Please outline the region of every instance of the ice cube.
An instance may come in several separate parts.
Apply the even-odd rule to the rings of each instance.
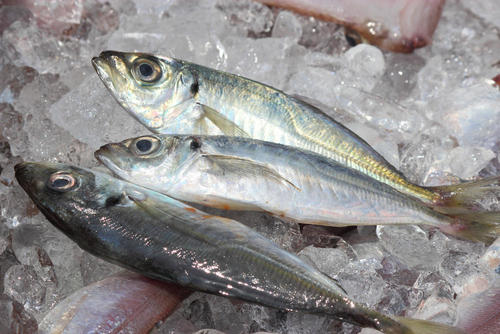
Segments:
[[[62,2],[55,0],[49,0],[35,1],[31,0],[18,2],[20,1],[5,0],[4,5],[19,5],[30,10],[36,20],[38,26],[56,35],[61,35],[68,30],[74,25],[79,24],[83,10],[83,0],[77,0],[69,2]]]
[[[69,92],[58,101],[51,106],[49,113],[49,117],[55,124],[69,132],[74,137],[80,141],[87,144],[89,148],[94,150],[107,143],[119,141],[150,132],[141,125],[124,110],[119,106],[102,84],[96,75],[91,75],[83,81],[81,85]],[[86,124],[94,130],[90,133],[86,127],[82,127],[81,124]]]
[[[487,22],[494,25],[498,28],[500,28],[500,23],[498,19],[500,16],[500,9],[496,0],[485,0],[478,2],[473,2],[461,0],[461,4],[469,10],[482,18]]]
[[[448,255],[446,255],[440,264],[439,271],[444,278],[450,283],[457,294],[462,294],[465,286],[467,282],[471,281],[474,276],[475,278],[480,270],[478,266],[479,254],[473,254],[457,251],[450,251]]]
[[[340,249],[336,248],[317,248],[312,246],[308,246],[298,253],[299,256],[307,262],[311,263],[316,267],[322,272],[332,277],[337,277],[342,268],[343,268],[348,264],[349,258],[347,254]]]
[[[378,81],[376,86],[373,89],[373,93],[377,95],[383,96],[396,102],[402,102],[412,94],[417,82],[417,75],[421,69],[425,64],[425,60],[417,54],[407,54],[387,53],[385,58],[386,62],[386,70],[383,77]]]
[[[14,265],[9,268],[5,274],[4,279],[4,285],[5,293],[16,301],[23,305],[30,313],[38,313],[44,306],[46,289],[40,277],[38,277],[35,271],[31,266],[21,265]]]
[[[364,259],[356,261],[352,261],[346,265],[338,275],[338,279],[342,287],[346,290],[348,294],[354,301],[362,303],[372,307],[379,303],[384,296],[384,290],[387,286],[387,284],[377,272],[377,270],[382,268],[382,266],[378,260],[372,258],[370,259]]]
[[[443,97],[433,100],[429,107],[433,112],[431,116],[436,121],[446,119],[446,122],[442,122],[442,126],[455,137],[459,145],[476,146],[487,148],[492,148],[500,139],[500,90],[485,83],[477,82],[467,87],[456,87]]]
[[[277,15],[272,31],[272,37],[289,37],[295,40],[299,40],[302,35],[302,26],[299,21],[294,14],[288,11],[282,11]]]
[[[232,25],[238,27],[238,28],[243,36],[258,37],[269,36],[273,25],[274,18],[270,8],[258,2],[247,0],[217,0],[217,7],[224,14],[227,21]]]
[[[400,261],[411,267],[418,269],[431,269],[436,268],[439,263],[440,259],[436,254],[436,249],[430,241],[427,233],[419,227],[414,225],[397,226],[389,225],[379,225],[377,228],[377,235],[381,243],[386,250],[393,255]]]
[[[347,61],[347,65],[350,70],[344,75],[349,84],[366,91],[371,91],[377,82],[385,72],[385,60],[381,50],[374,46],[366,44],[360,44],[348,50],[344,55]]]
[[[37,321],[26,312],[21,304],[10,298],[6,295],[2,294],[0,296],[0,332],[5,333],[13,333],[36,334],[38,328]]]
[[[449,154],[449,162],[445,165],[450,166],[451,172],[452,173],[463,179],[467,179],[477,175],[479,171],[486,167],[492,159],[496,158],[496,154],[489,149],[481,147],[475,147],[461,146],[453,149]]]

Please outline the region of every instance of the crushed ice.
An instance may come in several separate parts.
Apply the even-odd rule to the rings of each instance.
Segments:
[[[102,144],[145,133],[145,129],[124,112],[107,92],[90,66],[90,58],[105,49],[153,52],[188,60],[221,70],[239,74],[315,100],[327,107],[327,111],[363,137],[413,181],[425,185],[435,185],[500,174],[500,89],[492,86],[490,79],[499,74],[500,41],[496,0],[474,2],[451,0],[447,2],[432,45],[408,55],[387,53],[368,45],[349,47],[339,26],[245,0],[175,1],[94,1],[75,1],[73,7],[43,5],[54,1],[39,1],[31,10],[8,6],[0,7],[0,75],[0,271],[3,283],[0,287],[0,333],[16,327],[27,333],[35,333],[37,321],[60,300],[75,290],[115,272],[118,268],[85,253],[43,218],[14,180],[13,165],[24,160],[60,161],[90,167],[96,166],[92,152]],[[491,263],[499,263],[498,246],[487,249],[482,245],[456,240],[441,233],[414,226],[347,229],[335,230],[341,237],[333,236],[332,229],[301,227],[257,213],[230,213],[232,217],[250,225],[339,281],[354,298],[386,313],[430,319],[453,324],[459,299],[499,275]],[[260,331],[295,333],[318,333],[322,332],[357,333],[359,328],[318,316],[290,313],[197,293],[186,300],[175,314],[155,329],[155,333],[191,333],[205,327],[233,333],[252,333]],[[499,209],[498,201],[493,199],[484,206]]]

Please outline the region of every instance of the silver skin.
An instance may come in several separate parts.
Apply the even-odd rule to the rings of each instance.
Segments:
[[[390,187],[352,169],[342,166],[334,161],[314,153],[278,144],[237,137],[218,136],[148,135],[102,146],[95,154],[96,158],[123,179],[166,194],[177,199],[223,209],[264,211],[280,217],[285,217],[304,223],[334,226],[392,224],[427,224],[448,230],[455,219],[438,213]],[[149,147],[145,153],[139,149]]]
[[[247,301],[285,310],[324,314],[365,327],[372,327],[389,334],[457,334],[463,332],[454,328],[425,321],[396,317],[389,317],[353,302],[334,281],[293,255],[281,249],[274,243],[237,221],[209,215],[159,193],[116,179],[106,174],[61,164],[35,163],[22,163],[15,166],[17,180],[48,220],[85,250],[97,256],[155,279],[172,282],[188,288]]]
[[[354,169],[430,205],[438,203],[441,196],[433,191],[411,183],[364,140],[314,106],[267,85],[239,76],[215,70],[182,60],[143,53],[131,53],[112,51],[106,51],[91,60],[102,81],[120,105],[134,117],[154,133],[165,134],[185,134],[238,136],[273,142],[312,151],[334,160],[343,165]]]

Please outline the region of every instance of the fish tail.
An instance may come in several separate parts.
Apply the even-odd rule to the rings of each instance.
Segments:
[[[467,213],[461,214],[454,218],[450,216],[450,224],[444,226],[440,226],[441,230],[449,234],[456,236],[460,238],[483,243],[488,244],[492,243],[494,240],[500,236],[500,212],[481,212],[477,213]]]
[[[383,328],[380,330],[384,333],[397,334],[466,334],[466,332],[458,328],[434,322],[422,320],[408,318],[402,317],[395,317],[395,320],[403,327],[403,331],[399,330],[395,330],[390,328],[385,329]]]
[[[435,210],[444,214],[455,215],[459,215],[463,213],[468,213],[482,210],[479,201],[489,195],[494,194],[500,194],[500,177],[492,177],[476,181],[466,182],[454,185],[431,187],[425,188],[436,193],[438,198],[432,206]]]

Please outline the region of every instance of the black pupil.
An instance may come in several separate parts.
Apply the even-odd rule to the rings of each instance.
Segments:
[[[143,63],[139,65],[139,72],[140,72],[142,76],[147,77],[151,76],[153,73],[153,68],[150,64],[146,63]]]
[[[146,152],[150,150],[152,146],[152,142],[151,141],[146,139],[141,139],[143,140],[139,140],[136,144],[137,149],[142,152]]]
[[[68,179],[64,178],[58,178],[53,181],[53,187],[60,188],[68,185],[71,182]]]

